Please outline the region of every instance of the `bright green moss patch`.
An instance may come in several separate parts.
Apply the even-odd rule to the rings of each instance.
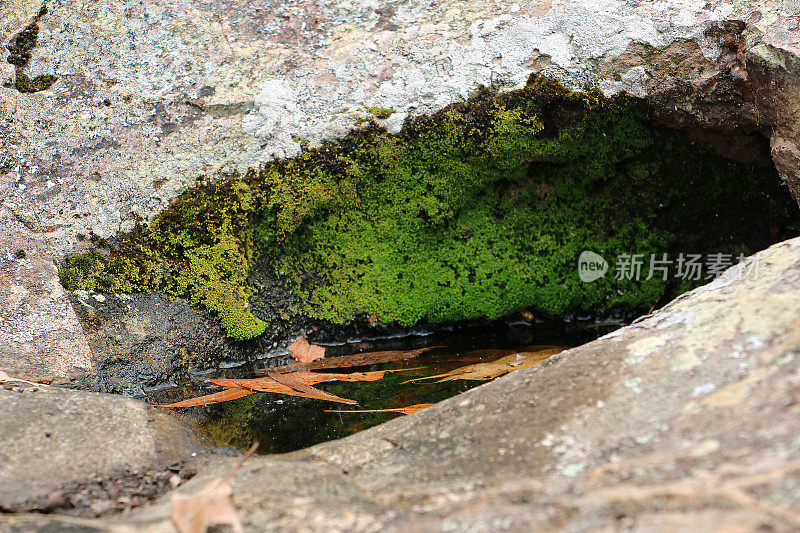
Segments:
[[[379,119],[388,119],[395,112],[391,109],[379,107],[370,107],[367,111],[374,116]]]
[[[66,260],[60,271],[65,287],[109,291],[154,290],[188,298],[193,305],[215,312],[231,338],[244,339],[259,335],[265,327],[246,307],[256,288],[248,285],[248,276],[257,260],[300,294],[306,316],[342,323],[363,314],[409,326],[421,320],[440,322],[482,317],[497,318],[524,307],[551,314],[618,306],[630,309],[650,307],[681,286],[661,279],[617,280],[613,272],[593,283],[582,283],[575,263],[582,250],[592,250],[612,261],[620,254],[732,251],[739,246],[761,249],[796,222],[795,207],[772,170],[733,163],[690,141],[685,133],[654,127],[638,104],[625,100],[607,101],[598,93],[573,93],[552,82],[535,79],[523,90],[500,94],[483,89],[469,101],[408,123],[400,134],[392,135],[373,125],[332,144],[216,184],[187,191],[149,225],[123,238],[107,257],[98,251]]]

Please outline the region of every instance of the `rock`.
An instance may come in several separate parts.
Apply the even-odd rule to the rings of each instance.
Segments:
[[[287,455],[251,458],[233,478],[235,500],[248,531],[410,531],[451,530],[570,531],[634,529],[795,530],[800,524],[800,509],[793,479],[800,470],[796,449],[800,360],[800,238],[777,245],[757,255],[741,272],[733,268],[715,281],[681,297],[655,313],[592,343],[562,353],[536,368],[517,371],[422,411],[348,437]],[[142,531],[169,531],[169,496],[154,505],[94,524],[104,527],[123,526]],[[196,492],[212,478],[225,472],[235,459],[211,457],[199,469],[201,473],[177,490],[182,494]]]
[[[17,375],[53,374],[62,377],[91,373],[93,369],[90,350],[79,323],[59,281],[56,267],[38,239],[17,219],[7,216],[7,212],[0,212],[0,318],[0,368],[13,369]]]
[[[104,238],[132,228],[137,217],[151,218],[202,174],[227,173],[296,153],[301,139],[313,144],[342,135],[370,115],[370,107],[394,110],[385,125],[396,131],[403,118],[437,110],[468,95],[479,84],[512,87],[521,85],[533,71],[575,86],[594,84],[609,94],[625,92],[653,101],[667,123],[743,136],[756,131],[773,137],[773,151],[779,172],[797,196],[797,61],[796,18],[787,3],[692,1],[598,3],[587,0],[527,3],[447,0],[434,6],[417,0],[377,7],[338,1],[325,4],[304,0],[291,6],[258,4],[149,2],[146,6],[127,0],[109,5],[54,1],[38,19],[38,38],[24,71],[28,77],[55,76],[57,80],[49,89],[25,94],[0,86],[0,228],[12,241],[21,223],[44,256],[57,261],[90,231]],[[3,45],[36,17],[42,3],[22,0],[2,4],[0,40]],[[76,322],[61,294],[54,305],[36,310],[53,323]],[[2,293],[29,290],[25,284],[4,276]],[[55,336],[40,347],[49,354],[59,350]],[[726,153],[745,153],[726,142],[720,142]],[[53,276],[37,281],[44,286],[56,282]],[[34,321],[26,335],[37,336]],[[68,364],[50,370],[63,374]]]
[[[755,133],[769,137],[774,164],[799,200],[798,24],[795,2],[654,0],[601,3],[584,0],[525,3],[448,0],[435,4],[415,0],[378,6],[340,1],[264,5],[260,3],[89,2],[54,0],[38,21],[39,35],[25,74],[58,78],[48,89],[26,94],[0,86],[0,364],[19,373],[66,376],[106,369],[120,352],[153,362],[164,338],[187,343],[185,334],[169,335],[172,318],[143,306],[124,310],[122,323],[91,326],[87,342],[53,264],[90,232],[107,238],[160,211],[201,174],[228,173],[296,153],[301,139],[313,144],[344,134],[377,107],[394,110],[386,125],[396,130],[403,118],[436,110],[465,97],[478,84],[515,87],[535,71],[574,86],[592,83],[609,95],[624,92],[649,100],[667,123],[727,140]],[[798,511],[790,477],[797,474],[796,441],[800,244],[796,239],[759,254],[761,270],[755,279],[722,278],[610,337],[570,351],[542,367],[513,374],[416,414],[346,439],[287,456],[254,458],[235,479],[238,505],[251,528],[428,530],[434,525],[447,529],[568,529],[685,527],[797,529]],[[36,477],[0,472],[2,497],[46,491],[62,482],[125,465],[134,468],[189,451],[159,452],[162,432],[148,428],[148,410],[130,400],[47,388],[32,392],[0,391],[3,428],[0,466],[27,464]],[[0,62],[5,60],[7,44],[40,13],[41,1],[16,0],[0,4]],[[168,514],[166,502],[124,518],[142,525],[161,524]],[[228,467],[229,460],[209,459],[207,473],[178,490],[192,491]],[[121,389],[161,368],[153,365],[113,378]],[[53,418],[65,432],[64,441],[32,434]],[[160,306],[197,329],[203,321],[162,301]],[[117,316],[122,304],[109,296],[94,316]],[[137,334],[135,321],[146,320],[158,335]]]
[[[15,70],[14,66],[8,63],[0,63],[0,86],[8,87],[13,85],[15,81]]]
[[[144,394],[142,390],[165,385],[172,380],[185,380],[191,370],[202,370],[222,362],[247,360],[247,348],[251,354],[257,352],[248,345],[235,344],[226,338],[217,322],[190,308],[185,300],[170,301],[158,294],[141,294],[127,295],[87,293],[83,290],[70,297],[84,330],[92,355],[92,360],[101,389],[106,392],[121,392],[134,395]]]
[[[14,508],[17,501],[49,494],[68,482],[101,478],[124,471],[135,471],[170,464],[203,449],[199,442],[185,425],[170,415],[134,400],[105,394],[68,390],[46,386],[33,386],[11,382],[0,385],[0,418],[2,425],[0,436],[0,508]]]
[[[4,44],[8,42],[11,37],[32,21],[44,4],[44,0],[10,0],[12,1],[0,3],[0,44]],[[5,53],[5,48],[2,52]]]
[[[250,5],[185,4],[180,9],[161,1],[143,6],[127,0],[102,9],[80,2],[54,2],[40,19],[38,39],[27,75],[56,75],[59,80],[48,90],[26,95],[4,89],[4,96],[14,103],[14,120],[4,139],[9,151],[8,177],[27,186],[11,190],[6,201],[51,233],[55,253],[72,247],[78,234],[93,231],[104,238],[131,227],[137,215],[149,218],[204,173],[247,169],[267,160],[297,154],[299,138],[317,144],[321,139],[340,136],[368,116],[372,106],[395,110],[394,118],[431,112],[464,98],[479,85],[521,86],[532,71],[554,76],[574,87],[593,82],[609,94],[625,91],[645,98],[663,98],[663,108],[676,115],[689,113],[709,128],[738,125],[768,129],[774,125],[762,118],[768,110],[781,111],[766,99],[753,101],[770,83],[743,88],[728,74],[737,66],[748,72],[765,54],[782,55],[782,68],[796,54],[787,15],[776,8],[748,27],[729,20],[750,20],[760,7],[756,2],[740,2],[735,12],[728,2],[632,2],[610,7],[585,0],[572,0],[560,8],[541,1],[521,7],[513,2],[465,2],[450,0],[431,10],[428,4],[411,1],[387,9],[355,6],[345,2],[301,2],[294,8]]]

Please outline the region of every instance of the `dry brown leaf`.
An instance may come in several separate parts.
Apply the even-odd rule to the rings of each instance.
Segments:
[[[289,346],[290,353],[292,353],[293,357],[302,363],[309,363],[324,358],[325,352],[325,348],[321,346],[310,344],[305,338],[301,337]]]
[[[301,380],[294,376],[296,373],[281,374],[277,373],[269,373],[269,377],[281,384],[291,388],[295,391],[306,395],[305,397],[332,401],[342,403],[353,404],[357,404],[357,401],[341,398],[339,397],[308,385]]]
[[[424,348],[406,351],[384,351],[370,352],[341,356],[331,357],[319,360],[306,364],[292,364],[275,367],[271,367],[266,369],[256,370],[256,374],[265,374],[269,372],[291,372],[299,370],[325,370],[355,367],[388,362],[404,360],[415,358],[428,351],[438,348],[442,348],[442,346],[432,346]]]
[[[336,413],[371,413],[394,412],[405,414],[412,414],[435,404],[424,403],[398,408],[377,409],[365,410],[325,410],[325,412]]]
[[[244,530],[233,502],[233,490],[230,482],[222,478],[216,478],[203,488],[199,493],[187,496],[181,495],[174,495],[171,504],[171,519],[180,533],[206,533],[210,526],[218,524],[227,524],[231,526],[234,532],[243,533]]]
[[[259,443],[255,443],[225,476],[211,480],[207,485],[196,494],[186,495],[173,495],[171,502],[171,520],[180,533],[206,533],[212,525],[226,524],[231,526],[235,533],[243,533],[244,529],[233,501],[233,488],[229,481],[231,477],[257,449]]]
[[[332,381],[345,381],[349,382],[366,381],[376,381],[383,378],[386,371],[360,372],[346,374],[332,373],[320,373],[305,371],[297,371],[292,373],[282,374],[285,376],[291,376],[306,385],[315,385],[323,382]],[[232,387],[245,388],[262,391],[274,386],[276,382],[274,378],[268,376],[263,378],[241,379],[218,378],[209,380],[210,383],[225,387]],[[266,392],[283,392],[284,388],[278,388],[274,391],[270,390]]]
[[[161,407],[177,408],[178,407],[189,407],[213,404],[236,399],[252,394],[255,391],[244,388],[232,388],[211,394],[174,403],[173,404],[161,405]]]
[[[324,373],[317,373],[305,371],[299,371],[285,374],[270,373],[268,377],[248,379],[218,378],[209,380],[210,383],[220,386],[226,389],[215,393],[162,406],[163,407],[190,407],[223,402],[243,397],[255,392],[266,392],[306,398],[325,400],[353,405],[358,404],[353,400],[339,397],[314,387],[318,383],[333,381],[345,381],[349,382],[368,381],[376,381],[383,378],[386,371],[360,372],[346,374]]]
[[[378,381],[382,379],[387,371],[374,371],[370,372],[357,372],[345,374],[334,373],[299,372],[287,375],[297,374],[302,376],[303,381],[314,384],[331,381],[358,382],[371,381]]]
[[[460,379],[467,380],[489,380],[523,368],[530,368],[544,361],[565,349],[561,347],[547,347],[531,352],[522,352],[509,355],[494,361],[464,366],[443,374],[428,376],[406,381],[407,383],[430,379],[441,378],[438,382]]]
[[[210,383],[227,388],[242,389],[246,389],[259,392],[269,392],[283,394],[291,392],[291,388],[281,384],[268,377],[263,378],[245,379],[217,378],[208,380]]]

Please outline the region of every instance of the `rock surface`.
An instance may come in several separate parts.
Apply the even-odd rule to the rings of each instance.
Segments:
[[[0,434],[0,508],[13,508],[15,501],[31,497],[46,496],[66,482],[85,480],[123,471],[133,471],[172,463],[202,449],[197,439],[186,426],[173,417],[136,401],[117,396],[11,382],[0,384],[0,419],[2,423]]]
[[[252,458],[233,479],[235,500],[248,531],[530,531],[569,530],[793,531],[800,527],[798,434],[800,358],[800,238],[763,251],[741,271],[734,270],[631,325],[584,346],[563,352],[540,366],[516,372],[421,411],[355,435],[287,455]],[[90,525],[127,531],[171,531],[168,497],[159,503]],[[229,468],[234,459],[211,457],[200,468],[200,473],[177,491],[192,493]],[[43,527],[51,520],[45,515],[38,524]]]
[[[12,370],[18,375],[23,374],[29,376],[48,374],[64,377],[93,370],[90,348],[83,334],[81,326],[59,281],[57,268],[38,237],[20,224],[5,217],[6,213],[0,209],[0,293],[0,370]]]
[[[203,369],[234,359],[239,362],[247,359],[246,348],[253,354],[257,351],[250,346],[236,346],[225,337],[218,323],[209,317],[204,317],[190,308],[185,300],[171,301],[157,294],[94,294],[90,296],[83,290],[69,297],[84,329],[86,340],[94,356],[93,363],[97,380],[102,391],[139,395],[149,388],[163,385],[172,381],[186,379],[190,371]]]
[[[797,89],[798,15],[796,2],[698,0],[644,1],[537,0],[529,3],[448,0],[434,4],[412,0],[392,4],[300,1],[285,4],[246,1],[148,2],[123,1],[101,6],[93,2],[52,0],[38,22],[39,34],[24,73],[31,78],[52,74],[58,80],[46,90],[22,94],[9,85],[0,89],[0,258],[29,245],[43,261],[57,260],[91,232],[104,238],[131,228],[138,217],[149,218],[203,174],[225,173],[297,153],[302,139],[312,143],[343,134],[365,118],[394,111],[380,123],[395,131],[406,116],[433,111],[465,97],[479,84],[517,87],[533,72],[553,76],[572,86],[594,83],[609,94],[625,92],[653,100],[669,122],[738,134],[756,130],[770,136],[776,166],[797,197],[800,187]],[[0,301],[6,311],[0,328],[12,367],[36,367],[62,375],[72,367],[93,371],[85,343],[73,334],[76,322],[64,294],[58,291],[53,268],[30,270],[0,270]],[[2,4],[0,38],[3,45],[35,18],[43,2],[19,0]],[[45,295],[51,305],[36,305],[37,320],[32,321],[29,306],[13,294]],[[38,339],[35,351],[18,343],[21,338]],[[53,353],[60,353],[69,363],[52,362]],[[5,64],[6,46],[1,47],[0,63]]]
[[[136,343],[113,341],[119,331],[88,332],[88,341],[52,264],[91,233],[107,238],[158,212],[202,174],[225,173],[296,153],[301,141],[337,137],[382,107],[394,112],[380,123],[395,131],[406,116],[433,111],[464,97],[478,84],[514,87],[536,71],[575,86],[593,82],[608,94],[626,92],[652,101],[670,124],[732,135],[760,132],[770,138],[773,160],[796,198],[800,198],[799,11],[796,0],[536,1],[355,2],[166,1],[105,3],[50,0],[26,74],[58,76],[50,89],[24,95],[11,87],[15,72],[5,62],[6,44],[39,13],[43,2],[16,0],[0,3],[0,188],[0,367],[20,375],[94,373],[113,357],[141,356],[148,337],[120,324]],[[761,253],[759,276],[739,281],[724,277],[613,336],[565,353],[543,367],[519,372],[416,414],[346,439],[287,456],[255,458],[235,478],[236,501],[250,529],[375,530],[630,529],[798,529],[798,394],[800,343],[800,241],[794,240]],[[180,457],[192,449],[174,420],[157,430],[146,407],[121,398],[47,388],[0,391],[0,499],[33,495],[78,478]],[[169,530],[167,501],[100,525]],[[213,457],[203,474],[180,490],[190,492],[227,468],[230,460]],[[167,334],[172,317],[161,315],[152,327]],[[175,448],[163,448],[164,435],[181,435]]]

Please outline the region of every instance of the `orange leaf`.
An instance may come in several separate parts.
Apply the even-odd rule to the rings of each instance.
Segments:
[[[311,344],[305,338],[300,337],[293,343],[289,347],[293,357],[302,363],[310,363],[324,357],[326,348]]]
[[[293,373],[286,374],[270,373],[269,376],[280,384],[290,387],[297,392],[304,393],[306,397],[327,400],[341,403],[358,404],[355,401],[341,398],[308,385],[301,380],[296,378]]]
[[[219,378],[207,380],[211,383],[227,389],[216,393],[163,406],[166,407],[187,407],[217,403],[242,397],[255,392],[266,392],[306,398],[317,399],[355,405],[356,401],[339,397],[316,388],[312,386],[322,382],[337,381],[357,382],[362,381],[376,381],[383,378],[386,371],[360,372],[347,374],[325,373],[317,373],[305,371],[299,371],[284,374],[270,373],[267,377],[247,379]]]
[[[298,374],[303,381],[309,384],[315,384],[330,381],[357,382],[374,381],[380,381],[384,376],[387,371],[373,371],[371,372],[358,372],[346,374],[332,373],[298,372],[283,375],[291,375]]]
[[[208,395],[190,399],[175,403],[166,405],[161,406],[174,408],[179,407],[188,407],[212,404],[240,398],[253,393],[255,391],[241,388],[234,388],[232,389],[228,389]]]
[[[382,351],[370,352],[341,356],[331,357],[305,364],[291,364],[265,369],[256,370],[256,374],[265,374],[272,371],[284,373],[299,370],[316,370],[333,369],[364,366],[374,364],[411,359],[417,357],[423,353],[438,348],[442,348],[442,346],[432,346],[424,348],[407,351]]]
[[[365,410],[325,410],[325,412],[338,413],[371,413],[394,412],[405,414],[412,414],[435,404],[425,403],[423,404],[417,404],[405,407],[396,408]]]
[[[377,381],[383,378],[386,371],[360,372],[347,374],[331,373],[320,373],[305,371],[297,371],[280,375],[291,376],[296,379],[307,385],[315,385],[319,383],[330,381],[344,381],[348,382],[369,381]],[[209,382],[220,386],[250,389],[262,391],[267,388],[274,387],[275,383],[281,383],[270,377],[262,377],[264,378],[242,379],[219,378],[209,380]],[[271,392],[284,392],[278,387],[281,390],[268,391]]]
[[[284,378],[281,383],[270,377],[247,379],[235,379],[221,378],[208,380],[212,383],[226,387],[230,387],[234,390],[240,390],[252,392],[265,392],[332,401],[349,404],[357,404],[352,400],[342,398],[309,386],[327,380],[322,376],[308,372],[304,373],[298,372],[281,376],[292,376],[291,386],[289,385],[290,381]],[[294,377],[294,374],[306,374],[303,376]],[[309,379],[313,376],[318,379]]]
[[[245,389],[253,391],[265,392],[282,393],[291,392],[292,389],[283,385],[268,377],[263,378],[245,379],[218,378],[208,380],[209,382],[223,387]]]
[[[489,380],[520,369],[533,367],[565,349],[560,347],[546,347],[536,351],[515,353],[490,362],[478,363],[461,367],[446,373],[418,378],[402,382],[407,383],[430,379],[441,378],[439,382],[459,379],[468,380]]]

